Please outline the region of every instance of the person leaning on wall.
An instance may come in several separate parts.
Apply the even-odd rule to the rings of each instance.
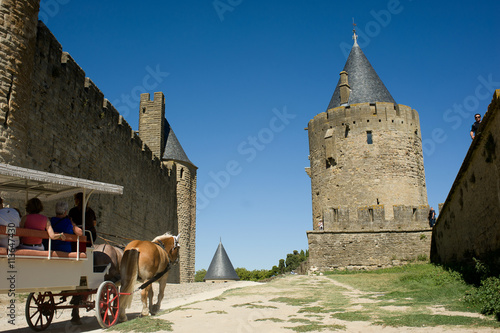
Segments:
[[[474,117],[475,117],[475,121],[472,125],[471,129],[470,134],[472,140],[474,139],[479,128],[479,126],[481,122],[481,116],[478,112]]]

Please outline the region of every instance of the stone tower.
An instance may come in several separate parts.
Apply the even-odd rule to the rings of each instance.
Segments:
[[[328,239],[320,239],[318,235],[308,234],[312,262],[315,255],[324,256],[325,248],[320,247],[330,241],[338,244],[340,234],[345,230],[357,231],[384,230],[411,230],[425,228],[425,216],[427,211],[427,201],[420,127],[418,113],[406,105],[397,104],[373,68],[356,41],[354,33],[354,44],[338,81],[336,88],[326,111],[315,116],[308,124],[310,155],[310,168],[305,169],[311,179],[313,223],[313,230],[319,231],[319,220],[323,221],[322,232],[333,232]],[[330,260],[316,265],[324,267],[335,267],[335,258]],[[361,263],[357,266],[381,264],[376,260],[372,262]],[[377,246],[385,247],[380,242]],[[346,260],[346,265],[352,265]]]
[[[196,203],[196,193],[197,167],[190,161],[165,117],[165,98],[162,92],[154,92],[154,100],[150,100],[150,94],[141,94],[139,125],[139,134],[144,143],[150,148],[154,156],[158,157],[163,165],[165,165],[176,178],[176,196],[172,199],[177,201],[173,204],[178,208],[176,213],[178,229],[171,232],[181,233],[180,240],[181,246],[180,255],[181,259],[180,276],[181,281],[194,282],[195,266]]]

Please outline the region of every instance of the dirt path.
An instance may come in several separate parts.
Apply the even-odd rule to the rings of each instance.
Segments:
[[[374,294],[361,291],[323,276],[291,276],[267,283],[243,282],[233,282],[225,284],[208,284],[202,283],[175,285],[168,285],[166,291],[170,298],[163,301],[161,310],[167,310],[159,315],[151,318],[153,323],[163,320],[170,323],[174,332],[218,332],[256,332],[260,333],[277,332],[294,332],[293,328],[301,327],[318,328],[310,331],[333,332],[343,331],[355,332],[500,332],[491,328],[481,328],[469,329],[458,326],[434,327],[386,327],[372,324],[373,320],[355,321],[340,320],[332,316],[332,312],[322,312],[320,304],[324,302],[337,303],[342,312],[356,311],[376,301]],[[70,323],[70,311],[66,310],[57,315],[47,332],[102,332],[92,312],[82,313],[83,326],[75,326]],[[0,330],[19,333],[32,332],[25,323],[23,310],[17,319],[15,328],[6,323],[5,313],[0,312]],[[429,312],[453,316],[481,316],[477,314],[450,312],[435,306]],[[138,294],[128,312],[131,318],[137,317],[141,309]],[[402,312],[409,311],[407,307],[390,307],[383,307],[388,311]],[[107,332],[114,332],[127,327],[119,325]],[[1,308],[5,309],[5,299],[0,298]],[[126,325],[139,321],[129,321]],[[340,302],[340,298],[345,299],[344,303]]]

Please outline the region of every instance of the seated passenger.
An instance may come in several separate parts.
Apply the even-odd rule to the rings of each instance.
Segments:
[[[13,208],[3,208],[3,200],[4,199],[0,198],[0,225],[10,227],[19,227],[21,218],[18,211]],[[0,235],[0,247],[8,247],[9,235]],[[19,246],[20,241],[18,236],[12,236],[13,247],[15,248]]]
[[[38,198],[33,198],[27,201],[26,208],[27,215],[23,216],[20,223],[21,227],[30,229],[41,230],[47,230],[49,237],[54,240],[57,239],[65,240],[64,233],[55,234],[51,226],[49,219],[45,216],[40,214],[41,211],[43,211],[43,205]],[[45,249],[42,243],[42,238],[34,237],[21,237],[21,244],[18,249],[27,249],[43,251]]]
[[[62,201],[56,203],[55,209],[56,217],[52,217],[50,220],[50,223],[54,232],[60,232],[66,234],[74,234],[80,237],[83,233],[82,230],[73,223],[67,214],[68,210],[68,206],[67,202]],[[57,251],[72,252],[72,246],[71,242],[56,240],[52,241],[51,249]]]

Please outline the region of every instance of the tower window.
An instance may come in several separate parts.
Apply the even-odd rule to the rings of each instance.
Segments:
[[[367,131],[367,143],[369,144],[373,144],[372,133],[372,131]]]
[[[143,114],[144,113],[146,112],[146,108],[144,106],[142,109]]]
[[[369,208],[368,210],[370,222],[373,222],[374,220],[374,212],[372,208]]]

